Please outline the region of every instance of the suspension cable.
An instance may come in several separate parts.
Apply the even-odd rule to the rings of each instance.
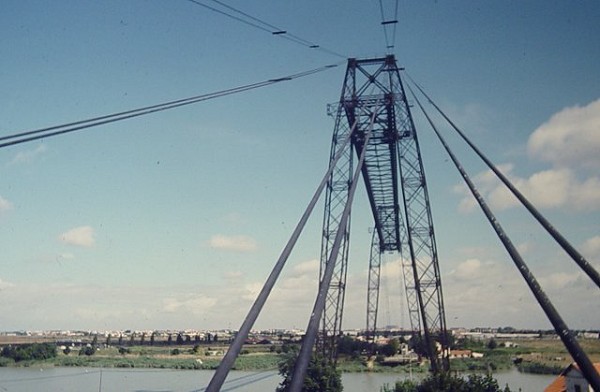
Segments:
[[[348,57],[329,49],[325,48],[318,44],[302,38],[276,26],[259,18],[253,16],[221,1],[217,0],[209,0],[228,10],[241,16],[238,16],[231,13],[204,3],[200,0],[187,0],[194,4],[210,10],[214,12],[232,19],[236,21],[266,32],[278,37],[288,40],[292,42],[312,49],[316,49],[334,56],[346,59]]]
[[[339,224],[337,232],[319,285],[319,290],[302,343],[302,345],[295,364],[289,390],[291,392],[300,392],[303,387],[304,381],[312,353],[313,348],[317,337],[319,323],[324,311],[326,298],[334,272],[337,257],[341,244],[342,240],[347,234],[347,223],[349,219],[353,198],[358,184],[362,166],[365,160],[369,140],[371,136],[376,115],[381,107],[377,107],[374,111],[371,118],[369,127],[365,137],[364,145],[351,183],[346,202]]]
[[[212,99],[235,94],[259,88],[282,82],[304,77],[333,68],[340,64],[332,64],[291,75],[219,91],[167,102],[92,118],[28,131],[22,131],[9,135],[1,136],[0,141],[6,141],[0,144],[1,148],[49,137],[56,136],[102,125],[144,115],[166,110],[188,105]]]
[[[507,178],[470,140],[433,101],[413,79],[408,75],[411,81],[451,126],[472,149],[486,164],[522,204],[564,250],[592,280],[600,289],[600,275],[596,269],[591,265],[581,253],[574,248],[570,243],[531,203]]]
[[[329,166],[329,168],[325,174],[290,238],[255,301],[229,348],[227,352],[213,376],[206,390],[208,392],[215,392],[219,391],[240,352],[245,341],[254,323],[258,317],[291,253],[311,214],[331,175],[343,153],[346,146],[350,141],[352,135],[357,127],[358,122],[355,122],[346,138],[340,146]]]
[[[381,19],[381,23],[384,34],[386,45],[386,51],[391,52],[394,48],[395,44],[396,28],[398,22],[397,18],[398,12],[398,0],[395,0],[394,13],[394,17],[391,19],[386,19],[383,3],[383,0],[379,0],[379,6]],[[388,31],[388,26],[393,25],[393,28],[391,34]]]
[[[600,376],[592,363],[578,343],[575,337],[549,299],[524,261],[516,248],[489,207],[452,151],[425,110],[409,84],[408,86],[410,91],[440,141],[483,211],[498,237],[511,257],[515,265],[523,277],[537,301],[543,310],[567,349],[594,390],[600,390]]]

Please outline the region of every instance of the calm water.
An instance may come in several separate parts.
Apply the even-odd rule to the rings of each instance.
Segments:
[[[29,392],[34,391],[59,392],[202,392],[207,385],[212,375],[213,371],[144,370],[140,369],[112,369],[56,368],[43,369],[21,368],[0,368],[0,392]],[[274,391],[280,380],[278,375],[275,371],[261,372],[244,372],[232,371],[221,391],[242,391],[255,392]],[[344,392],[363,392],[367,391],[378,392],[383,384],[393,384],[398,378],[407,376],[395,374],[381,374],[356,373],[352,374],[343,374]],[[495,374],[501,386],[508,384],[515,392],[520,388],[525,392],[542,391],[555,377],[523,374],[514,370],[507,372]]]

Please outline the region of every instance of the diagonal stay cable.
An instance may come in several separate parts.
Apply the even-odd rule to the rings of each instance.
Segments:
[[[393,19],[386,19],[383,2],[383,0],[379,0],[379,7],[381,19],[381,23],[384,34],[386,44],[386,48],[389,52],[394,49],[395,43],[396,27],[398,22],[397,18],[398,12],[398,0],[395,0],[394,10],[394,14]],[[393,28],[391,34],[388,31],[388,26],[393,24]]]
[[[264,31],[272,34],[272,30],[266,27],[261,26],[260,24],[254,23],[237,16],[230,14],[215,7],[205,4],[198,0],[188,0],[188,1],[201,7],[203,7],[212,11],[220,14],[227,17],[250,26]],[[255,18],[250,18],[252,19],[259,22],[259,23],[264,24],[264,23],[260,21]],[[267,26],[272,27],[268,23]],[[274,28],[278,31],[280,29]],[[229,8],[231,7],[226,7]]]
[[[542,289],[537,280],[524,261],[516,248],[489,207],[452,151],[425,110],[409,85],[409,89],[427,120],[468,186],[471,192],[477,201],[489,222],[512,259],[515,265],[521,274],[560,338],[567,349],[594,390],[600,390],[600,376],[594,366],[577,341],[574,335],[563,320],[560,315]]]
[[[127,119],[188,105],[212,99],[235,94],[259,88],[282,82],[304,77],[333,68],[340,64],[333,64],[282,77],[219,91],[148,106],[73,122],[27,131],[18,132],[10,135],[0,136],[0,141],[4,141],[0,146],[1,148],[36,140],[48,137],[60,135]]]
[[[319,284],[319,290],[302,343],[302,345],[295,364],[292,378],[289,389],[290,392],[299,392],[303,389],[305,375],[306,375],[312,352],[317,336],[318,330],[318,326],[324,311],[327,293],[330,286],[342,240],[346,235],[353,199],[361,172],[366,156],[367,148],[372,132],[376,116],[382,106],[378,106],[374,111],[370,120],[370,125],[365,137],[364,145],[351,182],[345,206],[338,226],[338,230],[333,243],[332,248]]]
[[[383,5],[383,1],[379,0],[379,6],[381,18],[383,31],[385,36],[386,48],[389,49],[390,47],[390,41],[389,39],[386,25],[383,24],[386,21],[385,17]]]
[[[507,178],[466,136],[433,101],[413,79],[409,76],[410,80],[445,119],[460,136],[486,164],[513,194],[564,250],[592,280],[600,289],[600,274],[586,259],[579,251],[573,247],[570,243],[531,203]]]
[[[208,392],[215,392],[219,391],[241,350],[244,342],[268,298],[296,243],[329,179],[350,140],[359,122],[355,122],[346,138],[341,144],[336,154],[307,207],[285,247],[247,315],[227,352],[213,376],[206,390]]]
[[[316,49],[337,57],[344,58],[344,59],[348,57],[329,49],[325,48],[320,45],[290,33],[270,23],[253,16],[221,1],[217,0],[209,0],[222,7],[237,14],[235,15],[231,13],[213,6],[206,4],[200,0],[186,0],[196,5],[232,19],[239,22],[295,43],[312,49]]]
[[[392,40],[391,45],[392,48],[396,47],[395,46],[396,37],[397,29],[398,14],[399,4],[399,0],[395,0],[394,15],[394,20],[397,22],[393,24]]]

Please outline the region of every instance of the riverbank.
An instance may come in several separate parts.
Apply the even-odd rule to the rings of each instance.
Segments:
[[[9,367],[0,369],[0,389],[15,392],[43,391],[50,392],[146,391],[161,391],[184,392],[203,390],[208,384],[214,372],[210,370],[136,369],[61,367],[41,368],[31,367]],[[397,380],[419,379],[421,375],[390,373],[342,373],[343,392],[380,392],[382,385],[393,385]],[[276,371],[251,372],[231,371],[223,389],[250,392],[274,391],[281,379]],[[542,391],[555,377],[525,374],[513,370],[506,372],[500,372],[494,375],[501,386],[509,385],[512,391]]]
[[[228,346],[222,345],[173,345],[118,347],[114,346],[98,348],[88,356],[75,349],[58,350],[56,357],[39,360],[16,361],[6,358],[0,358],[0,367],[32,367],[39,368],[62,367],[113,368],[204,370],[213,370],[217,368]],[[473,346],[473,349],[482,353],[482,358],[451,359],[451,367],[453,371],[464,372],[495,372],[508,370],[516,368],[521,372],[537,374],[556,374],[573,361],[559,340],[549,340],[535,339],[521,341],[508,347],[486,348]],[[266,345],[249,345],[244,347],[233,368],[242,371],[255,371],[276,370],[286,354],[278,347]],[[365,357],[341,357],[337,366],[343,373],[427,373],[427,366],[415,364],[400,366],[384,366],[376,362],[368,366]],[[600,340],[580,340],[580,343],[593,362],[600,362]]]

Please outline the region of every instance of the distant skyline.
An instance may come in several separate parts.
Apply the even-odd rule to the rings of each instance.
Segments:
[[[277,78],[329,64],[341,65],[316,75],[86,131],[0,149],[0,330],[238,328],[326,170],[334,124],[325,107],[339,99],[346,64],[343,58],[297,44],[233,20],[186,1],[75,1],[43,2],[8,0],[1,3],[0,136]],[[462,2],[400,2],[394,53],[402,66],[596,268],[600,269],[600,129],[600,2],[529,1],[514,3],[497,0]],[[448,327],[512,326],[516,328],[547,329],[551,327],[416,107],[413,107],[433,210]],[[600,328],[600,291],[548,237],[489,173],[443,126],[447,138],[569,326],[574,329]],[[353,0],[288,2],[231,0],[226,3],[344,56],[364,58],[386,55],[378,3]],[[317,289],[323,204],[321,200],[255,328],[305,328]],[[344,329],[365,328],[370,215],[362,183],[353,210]],[[409,327],[398,255],[387,255],[383,266],[379,324]],[[382,1],[388,12],[394,2]]]

